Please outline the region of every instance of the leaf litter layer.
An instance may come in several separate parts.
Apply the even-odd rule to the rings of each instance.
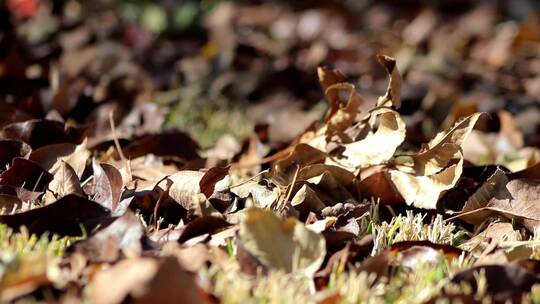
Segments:
[[[0,3],[3,35],[0,39],[0,281],[0,302],[33,301],[41,302],[274,303],[440,302],[535,302],[540,300],[540,207],[540,153],[535,129],[540,122],[538,114],[538,15],[520,22],[509,20],[491,5],[473,5],[458,13],[451,4],[429,7],[391,7],[371,2],[361,9],[337,3],[333,8],[315,5],[310,11],[279,2],[254,6],[225,2],[193,11],[193,1],[176,8],[188,23],[203,17],[207,38],[192,34],[202,28],[173,28],[161,6],[136,7],[134,2],[118,8],[72,1],[66,4],[9,1]],[[228,99],[250,101],[246,115],[227,110]],[[231,119],[233,132],[214,141],[220,122]],[[116,9],[142,9],[140,17],[126,17]],[[357,48],[368,37],[384,46]],[[347,18],[356,14],[363,20],[360,28]],[[388,28],[392,13],[405,18]],[[184,125],[189,132],[163,126]],[[308,105],[322,98],[325,105]],[[186,37],[174,39],[174,30]],[[123,43],[113,41],[122,32]],[[501,107],[502,98],[512,100]]]

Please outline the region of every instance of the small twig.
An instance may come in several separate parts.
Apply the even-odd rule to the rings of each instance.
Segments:
[[[290,198],[290,197],[292,194],[293,189],[297,179],[298,174],[300,170],[300,167],[297,163],[295,173],[293,177],[293,179],[289,187],[287,194],[283,203],[282,206],[278,206],[278,211],[280,211],[284,210],[286,205]]]
[[[114,111],[110,111],[112,112],[109,112],[109,121],[114,143],[118,153],[121,159],[125,164],[128,177],[129,180],[132,180],[132,173],[130,163],[124,155],[119,142],[116,132],[116,127],[115,127],[113,115],[114,115]]]
[[[263,170],[255,175],[246,180],[241,182],[238,184],[230,186],[229,189],[230,189],[241,186],[247,183],[264,174],[270,171],[267,169],[265,170]]]
[[[169,196],[169,191],[173,183],[169,178],[168,180],[168,176],[166,176],[157,183],[156,185],[160,185],[158,184],[162,182],[160,181],[166,180],[166,186],[164,190],[161,194],[157,201],[153,211],[153,225],[156,232],[158,229],[158,220],[157,216],[160,205],[161,206],[162,202],[166,200]]]

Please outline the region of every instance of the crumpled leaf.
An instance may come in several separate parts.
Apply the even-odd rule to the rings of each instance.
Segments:
[[[340,71],[336,69],[332,70],[324,67],[318,67],[317,71],[319,82],[326,96],[329,105],[329,109],[324,122],[328,122],[332,117],[338,110],[341,103],[339,96],[338,91],[334,90],[327,90],[331,86],[342,82],[346,80],[346,76]]]
[[[431,175],[437,173],[447,166],[448,162],[455,157],[457,153],[461,150],[461,145],[467,137],[478,120],[482,113],[476,113],[458,122],[449,130],[438,133],[436,137],[431,140],[420,152],[412,156],[414,169],[417,175]]]
[[[476,123],[482,113],[476,113],[456,123],[450,130],[441,132],[416,154],[411,156],[412,160],[412,166],[398,165],[397,170],[393,169],[389,170],[390,179],[397,190],[404,199],[407,204],[420,208],[429,209],[436,209],[438,200],[443,192],[452,188],[457,182],[461,175],[463,168],[463,156],[461,150],[461,145]],[[457,163],[454,159],[458,158]]]
[[[201,192],[200,184],[202,179],[206,173],[200,171],[184,170],[167,177],[173,183],[169,191],[169,196],[187,210],[190,216],[197,215],[195,216],[212,215],[219,216],[220,214],[209,202],[204,193]],[[215,183],[214,192],[224,191],[229,187],[229,179],[224,177],[223,179]]]
[[[378,117],[379,121],[378,128],[374,133],[370,133],[361,140],[350,143],[344,145],[345,149],[343,154],[347,159],[348,166],[355,168],[363,168],[368,166],[377,165],[389,160],[394,154],[398,146],[404,141],[406,133],[406,128],[405,123],[398,113],[388,108],[382,108],[371,113],[371,117]]]
[[[277,202],[279,195],[277,188],[258,182],[254,181],[250,181],[237,186],[231,188],[230,191],[242,199],[251,199],[252,205],[246,204],[248,207],[267,208],[276,202]]]
[[[55,172],[53,180],[49,183],[47,191],[42,199],[45,204],[49,204],[53,202],[57,199],[65,196],[72,193],[83,195],[83,190],[80,184],[80,182],[75,171],[67,162],[61,161],[59,169]]]
[[[340,101],[337,111],[326,121],[326,129],[325,133],[327,140],[331,140],[334,135],[336,135],[341,138],[347,140],[348,136],[342,133],[353,124],[357,116],[360,112],[359,108],[363,101],[357,93],[355,88],[352,84],[346,83],[339,83],[331,86],[326,89],[327,97],[337,95],[334,91],[345,90],[349,92],[349,96],[345,106],[342,106]],[[332,109],[329,110],[328,116],[332,113]]]
[[[386,70],[390,77],[390,79],[385,95],[379,98],[376,105],[378,107],[388,107],[393,106],[397,109],[399,109],[401,105],[401,76],[398,70],[395,59],[391,57],[383,55],[376,55],[379,62]]]
[[[407,204],[412,205],[418,208],[431,209],[436,209],[437,202],[443,192],[450,189],[455,185],[462,173],[463,159],[461,156],[458,162],[444,169],[440,172],[429,176],[421,176],[408,173],[397,170],[389,170],[390,179],[397,190],[404,199]]]
[[[288,272],[299,272],[311,277],[320,267],[326,254],[324,237],[308,229],[296,219],[290,218],[283,220],[279,219],[272,211],[263,209],[249,209],[246,213],[245,219],[241,222],[239,235],[242,245],[246,250],[260,261],[264,265],[270,268],[282,270]]]

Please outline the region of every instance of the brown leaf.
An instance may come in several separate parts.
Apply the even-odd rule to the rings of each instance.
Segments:
[[[329,105],[329,109],[324,121],[328,122],[337,111],[341,103],[338,92],[334,90],[328,91],[328,88],[333,85],[340,83],[346,80],[346,76],[340,71],[336,69],[332,70],[324,67],[319,67],[317,70],[319,81],[322,88],[326,95],[327,100]]]
[[[532,286],[540,282],[537,275],[520,266],[512,265],[485,265],[466,269],[456,274],[451,281],[460,284],[463,282],[469,283],[473,291],[478,288],[478,276],[482,271],[485,275],[485,280],[487,295],[491,297],[497,303],[504,303],[507,301],[517,303],[521,302],[521,297],[523,293],[530,292]]]
[[[120,217],[116,218],[111,218],[109,221],[102,224],[99,231],[90,237],[72,244],[66,251],[68,253],[78,253],[83,254],[90,263],[113,262],[117,261],[123,254],[129,256],[135,254],[140,253],[142,249],[142,238],[144,235],[144,229],[139,218],[133,212],[129,211]]]
[[[467,250],[471,250],[475,248],[484,244],[487,244],[491,241],[519,241],[520,237],[519,231],[514,230],[513,225],[507,222],[496,222],[494,223],[490,223],[489,226],[463,244],[463,248]]]
[[[206,197],[208,199],[214,194],[215,186],[218,182],[222,180],[228,175],[229,171],[229,167],[222,168],[220,167],[213,167],[206,171],[202,177],[199,183],[199,187],[201,191]]]
[[[398,146],[404,141],[406,132],[405,123],[398,113],[387,108],[383,108],[372,112],[370,119],[378,118],[379,121],[377,130],[368,134],[360,140],[349,143],[344,145],[345,149],[343,155],[347,158],[346,162],[348,167],[359,168],[363,168],[380,164],[389,160],[394,154]]]
[[[213,303],[210,298],[196,283],[193,277],[180,266],[177,259],[173,257],[159,259],[147,258],[127,259],[121,261],[110,268],[101,271],[96,274],[92,282],[92,286],[90,296],[92,302],[105,304],[110,303],[120,303],[128,301],[131,303],[184,303],[188,304],[203,303]]]
[[[125,208],[118,209],[123,185],[122,177],[119,171],[112,165],[104,163],[100,164],[95,160],[93,160],[92,166],[94,174],[94,200],[110,210],[114,214],[122,214],[125,210]]]
[[[29,160],[21,158],[14,158],[11,167],[0,175],[0,185],[3,185],[17,187],[23,187],[26,189],[33,191],[43,191],[49,182],[53,179],[53,175],[43,169],[35,163]]]
[[[320,235],[308,229],[296,219],[290,218],[283,220],[279,219],[275,213],[269,210],[263,209],[249,209],[240,227],[239,237],[242,244],[247,251],[254,256],[263,264],[270,268],[279,269],[288,272],[299,271],[309,276],[313,275],[318,269],[322,263],[326,252],[324,238]]]
[[[60,166],[54,175],[53,180],[49,183],[47,191],[43,197],[42,200],[46,205],[51,203],[60,198],[72,193],[83,195],[83,191],[76,173],[72,167],[67,163],[62,161]]]
[[[125,156],[130,159],[135,158],[149,154],[153,154],[159,156],[173,156],[183,163],[199,157],[198,152],[199,146],[190,136],[183,132],[176,130],[170,130],[163,133],[144,135],[134,139],[125,147],[122,150]]]
[[[399,109],[401,105],[401,101],[400,97],[401,93],[401,76],[398,70],[395,59],[384,55],[377,55],[377,58],[380,64],[385,68],[387,72],[390,77],[390,80],[385,95],[379,98],[376,105],[378,108],[383,106],[388,107],[393,106],[397,109]]]
[[[306,144],[297,144],[293,149],[288,156],[277,161],[273,165],[272,173],[275,180],[284,185],[288,185],[291,183],[296,172],[307,166],[314,164],[323,163],[326,157],[326,153],[323,152]]]
[[[540,208],[537,203],[540,198],[540,181],[529,179],[517,179],[507,182],[506,176],[499,170],[488,179],[488,180],[467,202],[460,214],[456,216],[470,223],[477,224],[493,214],[499,214],[511,219],[519,219],[527,229],[532,232],[540,225]]]
[[[212,216],[204,216],[195,219],[187,224],[184,228],[178,240],[181,244],[185,242],[192,238],[206,234],[213,234],[231,225],[226,221],[220,218]]]
[[[74,236],[79,236],[83,233],[82,228],[86,231],[90,231],[98,225],[110,217],[109,211],[97,203],[75,194],[70,194],[46,206],[11,215],[0,215],[0,222],[5,224],[10,227],[17,229],[21,226],[26,226],[31,233],[40,234],[47,232],[54,234]]]
[[[352,84],[346,83],[339,83],[331,86],[326,89],[327,94],[337,95],[334,91],[344,90],[349,92],[349,96],[345,106],[341,106],[341,101],[339,104],[339,108],[330,118],[326,123],[325,127],[326,127],[325,135],[327,140],[330,140],[335,134],[339,137],[348,139],[348,137],[342,133],[348,128],[352,126],[360,112],[359,108],[363,101],[357,93],[355,88]],[[331,112],[331,108],[328,114],[329,116]]]
[[[431,209],[436,209],[437,203],[443,192],[452,188],[456,183],[462,174],[463,159],[460,152],[460,157],[458,162],[453,164],[439,172],[429,176],[424,176],[407,173],[397,170],[390,170],[389,173],[393,184],[408,205],[412,205],[418,208]]]
[[[488,205],[489,201],[499,193],[505,187],[508,182],[506,175],[501,169],[497,168],[495,172],[471,195],[465,203],[461,212],[464,214],[461,218],[470,223],[479,224],[487,218],[491,213],[491,211],[483,209]]]
[[[403,203],[404,199],[403,198],[394,185],[391,179],[388,168],[382,168],[378,168],[376,167],[366,169],[370,171],[368,177],[363,177],[359,185],[359,189],[362,197],[371,198],[375,198],[382,204],[387,205]]]
[[[173,182],[169,192],[170,197],[188,211],[189,216],[219,215],[219,212],[210,204],[205,195],[201,192],[200,183],[205,173],[200,171],[183,170],[168,177],[169,180]],[[221,191],[227,188],[229,183],[228,179],[224,179],[215,184],[215,191]]]
[[[83,127],[69,126],[57,121],[51,120],[41,120],[30,120],[23,122],[13,123],[4,127],[0,133],[0,137],[8,139],[15,139],[23,141],[29,144],[34,149],[47,145],[53,144],[64,143],[80,144],[86,136],[87,128]]]
[[[31,150],[30,146],[25,143],[21,141],[15,140],[0,140],[0,171],[4,170],[7,165],[11,164],[13,158],[26,156]]]
[[[456,155],[461,149],[462,144],[472,130],[478,119],[482,113],[476,113],[458,122],[449,130],[438,133],[436,137],[429,142],[420,152],[412,156],[414,164],[414,170],[417,175],[431,175],[437,173],[447,166],[449,161],[457,156]]]

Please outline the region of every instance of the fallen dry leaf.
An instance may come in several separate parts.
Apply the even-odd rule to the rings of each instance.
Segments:
[[[98,303],[120,303],[126,301],[133,303],[212,303],[210,297],[203,292],[201,288],[197,285],[193,277],[180,266],[176,258],[170,257],[160,259],[146,258],[125,259],[121,261],[112,267],[98,272],[95,276],[92,283],[92,292],[90,296],[93,302]]]
[[[46,206],[37,208],[12,215],[0,215],[0,223],[3,223],[12,228],[17,229],[24,225],[32,233],[38,234],[49,233],[54,233],[60,235],[79,236],[86,232],[90,231],[110,217],[110,212],[99,204],[76,194],[69,194]]]
[[[264,265],[270,268],[276,269],[280,269],[287,272],[298,272],[308,276],[313,275],[319,268],[323,261],[325,254],[325,243],[324,238],[308,229],[301,223],[292,217],[281,221],[272,211],[262,209],[250,209],[246,212],[245,219],[241,222],[239,236],[243,247]]]
[[[62,161],[60,167],[56,171],[52,180],[49,184],[47,190],[42,199],[45,204],[49,204],[60,198],[72,193],[83,195],[83,190],[81,186],[80,187],[80,182],[74,169],[67,163]]]

